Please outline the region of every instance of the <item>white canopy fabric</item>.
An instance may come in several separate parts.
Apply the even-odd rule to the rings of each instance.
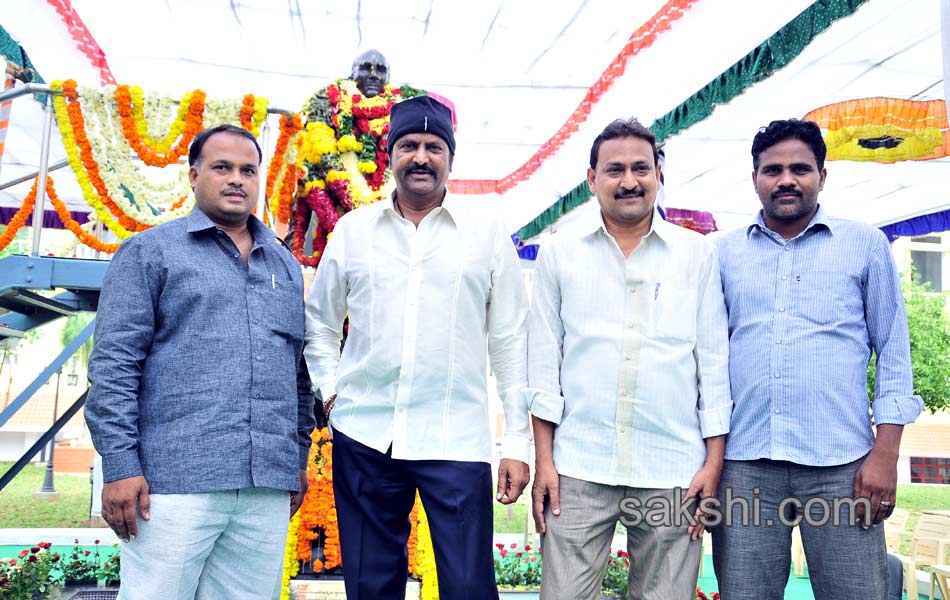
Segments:
[[[453,101],[459,116],[458,147],[453,179],[499,179],[518,169],[558,130],[631,36],[667,4],[660,0],[617,2],[610,0],[493,0],[477,3],[448,0],[363,0],[356,2],[249,0],[72,0],[72,4],[103,52],[116,81],[175,96],[199,87],[213,97],[266,96],[274,106],[298,111],[310,94],[335,78],[349,75],[351,60],[361,51],[377,47],[390,59],[394,81],[437,92]],[[851,16],[836,22],[787,67],[714,112],[708,119],[672,137],[667,144],[665,205],[711,211],[723,229],[747,222],[759,207],[751,186],[749,149],[756,130],[775,118],[797,117],[828,103],[871,96],[926,100],[944,98],[939,0],[869,0]],[[584,179],[591,141],[609,120],[636,115],[647,124],[673,109],[812,4],[811,0],[695,0],[651,45],[628,59],[625,71],[601,98],[577,132],[527,180],[505,193],[470,196],[501,215],[514,232]],[[950,207],[948,159],[892,164],[829,162],[829,178],[821,200],[833,213],[880,225]],[[100,85],[100,73],[77,48],[58,14],[46,0],[6,0],[0,23],[25,49],[46,80],[72,78],[85,85]],[[42,112],[37,102],[20,98],[15,103],[0,182],[34,171],[38,166]],[[53,173],[60,194],[74,210],[87,209],[68,168]],[[0,206],[18,206],[29,188],[24,184],[0,192]],[[53,164],[66,156],[54,128]]]

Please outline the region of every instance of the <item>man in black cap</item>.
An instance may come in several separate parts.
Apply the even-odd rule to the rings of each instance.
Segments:
[[[310,374],[323,395],[333,437],[333,473],[347,598],[354,600],[402,600],[405,596],[410,512],[418,489],[428,517],[435,552],[440,598],[496,599],[492,547],[491,467],[492,443],[488,425],[487,356],[490,360],[505,411],[506,429],[502,442],[496,500],[506,504],[516,501],[528,481],[529,425],[522,390],[526,383],[526,301],[518,258],[507,230],[481,207],[451,196],[445,187],[456,149],[450,109],[432,97],[420,96],[398,103],[392,107],[388,143],[396,188],[391,197],[347,213],[338,222],[320,263],[307,304],[306,355]],[[346,347],[340,352],[343,319],[350,316]]]

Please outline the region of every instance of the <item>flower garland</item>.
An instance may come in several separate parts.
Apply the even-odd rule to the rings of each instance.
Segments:
[[[204,117],[206,94],[200,89],[193,92],[183,127],[178,140],[167,152],[158,152],[147,144],[139,134],[139,130],[133,115],[132,93],[127,85],[118,85],[115,91],[115,97],[124,135],[126,139],[142,161],[151,166],[163,167],[175,163],[186,153],[191,142],[197,133],[201,130]]]
[[[299,563],[297,557],[297,533],[301,517],[299,512],[292,517],[289,526],[282,571],[282,580],[280,600],[290,600],[290,580],[298,574],[299,570]]]
[[[281,115],[279,128],[280,132],[276,143],[275,150],[269,165],[265,185],[265,196],[269,201],[271,212],[275,214],[278,222],[289,223],[294,196],[296,189],[299,172],[296,166],[296,144],[297,136],[302,128],[302,119],[298,113],[291,115]],[[275,195],[275,185],[279,180],[281,183]]]
[[[332,445],[330,441],[328,430],[324,429],[313,431],[308,465],[309,489],[299,512],[300,519],[296,534],[296,555],[299,561],[311,561],[314,573],[331,570],[341,565],[337,519],[332,486]],[[312,557],[311,542],[321,537],[323,542],[323,557]]]
[[[189,193],[187,170],[177,164],[177,160],[187,149],[195,134],[204,126],[210,127],[225,122],[246,124],[257,131],[266,117],[267,99],[248,95],[241,101],[217,100],[206,101],[204,92],[197,90],[185,95],[177,116],[161,139],[157,132],[161,129],[154,116],[161,120],[172,113],[170,97],[150,98],[136,86],[119,86],[102,90],[83,89],[81,95],[74,81],[55,82],[50,86],[63,94],[54,95],[54,109],[68,159],[87,202],[92,208],[97,219],[118,237],[124,239],[137,232],[184,215],[192,209],[193,199]],[[131,161],[133,152],[151,166],[164,166],[174,163],[173,176],[156,183]],[[280,192],[285,196],[293,196],[297,172],[290,173],[293,185],[283,185]]]
[[[119,247],[120,243],[105,243],[94,236],[86,232],[78,222],[74,220],[65,204],[57,195],[54,188],[52,179],[47,176],[47,194],[57,214],[67,229],[68,229],[84,244],[95,250],[110,254],[116,252]]]
[[[94,161],[103,167],[99,171],[109,196],[122,212],[141,224],[152,226],[180,217],[190,212],[194,202],[184,204],[183,199],[189,199],[189,183],[187,170],[178,164],[164,168],[162,175],[166,170],[174,174],[168,182],[157,182],[146,176],[131,160],[133,151],[121,131],[121,124],[112,116],[117,114],[114,97],[110,90],[105,91],[82,88],[79,95],[82,100],[83,112],[87,118],[85,127],[92,151]],[[166,206],[173,201],[172,207]]]
[[[332,484],[332,445],[327,427],[313,432],[308,464],[308,474],[309,488],[302,505],[291,527],[293,538],[289,537],[285,551],[286,560],[291,562],[291,556],[297,560],[310,562],[314,573],[318,574],[331,571],[342,566],[338,522]],[[438,598],[438,588],[436,580],[435,557],[425,512],[417,495],[410,517],[411,529],[408,545],[409,559],[409,575],[420,578],[424,591],[427,585],[436,595],[427,595],[423,590],[423,598]],[[322,556],[313,557],[312,544],[314,540],[322,543]],[[289,568],[285,562],[285,572]]]
[[[68,80],[64,82],[57,81],[51,82],[51,89],[63,92],[53,96],[54,111],[67,155],[67,159],[73,170],[87,202],[94,210],[102,223],[120,239],[124,239],[140,228],[138,223],[126,216],[113,202],[100,175],[98,165],[93,157],[90,145],[85,133],[85,126],[74,80]]]
[[[421,506],[421,502],[417,499],[417,505],[420,503],[416,555],[416,571],[413,575],[420,580],[420,600],[438,600],[439,596],[438,580],[435,559],[435,554],[431,539],[431,535],[427,518],[424,510]]]
[[[298,200],[295,206],[293,235],[291,246],[292,253],[302,265],[316,268],[328,241],[330,232],[334,229],[340,215],[326,191],[319,187],[313,187],[305,197]],[[313,238],[311,255],[304,255],[304,240],[309,222],[307,208],[317,216],[318,220]]]
[[[38,175],[35,179],[31,190],[24,199],[23,203],[8,223],[2,234],[0,234],[0,251],[4,250],[13,240],[18,232],[32,213],[34,208],[38,181]]]
[[[158,119],[147,120],[145,109],[149,104],[142,88],[138,86],[128,86],[131,103],[132,114],[139,136],[143,139],[145,144],[158,153],[167,153],[180,135],[190,108],[192,93],[185,94],[179,107],[177,116],[169,125],[166,133],[158,140],[152,134],[157,129],[157,125],[152,125],[153,121],[158,121],[165,116],[166,109],[164,105],[159,103]]]
[[[388,174],[389,158],[384,137],[389,130],[389,113],[393,104],[403,98],[409,98],[426,93],[408,86],[396,87],[387,84],[379,95],[369,98],[361,94],[354,80],[340,79],[314,94],[303,109],[309,121],[300,135],[297,164],[304,170],[303,185],[294,209],[287,212],[293,216],[293,246],[299,260],[309,266],[317,266],[322,251],[338,217],[351,209],[378,201],[393,190]],[[303,239],[309,226],[308,208],[316,206],[331,222],[318,217],[313,247],[308,256],[304,256]]]
[[[187,113],[191,103],[192,92],[186,92],[179,103],[175,108],[172,98],[167,95],[154,93],[144,96],[142,103],[142,114],[146,127],[143,137],[148,144],[158,151],[163,153],[168,151],[181,133]],[[133,101],[137,100],[134,95]]]
[[[256,97],[251,94],[246,94],[243,98],[239,117],[241,126],[245,129],[252,133],[255,137],[259,136],[260,131],[260,127],[266,117],[266,111],[268,103],[267,99],[261,96]]]

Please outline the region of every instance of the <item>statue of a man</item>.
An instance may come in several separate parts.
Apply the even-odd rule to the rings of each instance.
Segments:
[[[351,79],[356,82],[357,87],[363,95],[369,98],[377,96],[382,92],[385,85],[389,83],[390,74],[388,61],[382,53],[376,50],[368,50],[357,57],[353,62],[351,74]]]
[[[299,147],[298,164],[305,172],[292,217],[292,249],[304,265],[316,266],[327,238],[340,216],[352,208],[377,201],[391,191],[388,155],[385,144],[391,105],[400,100],[426,93],[409,86],[395,87],[389,84],[390,68],[385,56],[377,50],[367,50],[353,60],[351,78],[336,80],[314,94],[306,103],[303,110],[306,122]]]

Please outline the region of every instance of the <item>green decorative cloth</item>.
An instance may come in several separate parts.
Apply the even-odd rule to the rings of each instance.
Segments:
[[[804,50],[815,38],[837,20],[851,15],[868,0],[818,0],[777,32],[673,110],[655,120],[650,127],[659,143],[709,117],[717,105],[727,103],[755,84],[766,79],[786,66]],[[518,231],[518,239],[525,240],[537,235],[569,211],[584,203],[591,196],[585,180],[558,200],[533,220]]]
[[[34,83],[45,83],[45,81],[33,65],[25,51],[8,33],[1,25],[0,28],[0,55],[3,55],[9,61],[15,63],[19,66],[32,70],[34,74]]]

